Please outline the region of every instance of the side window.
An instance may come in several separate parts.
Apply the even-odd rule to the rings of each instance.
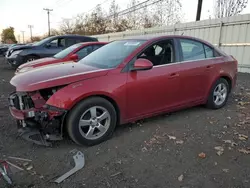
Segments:
[[[211,58],[215,57],[214,54],[214,50],[208,46],[206,45],[204,45],[205,55],[206,53],[206,58]]]
[[[58,47],[58,39],[54,39],[56,40],[52,40],[50,43],[49,41],[50,47]]]
[[[203,44],[199,42],[187,39],[180,39],[181,48],[182,48],[183,57],[183,61],[195,60],[204,59],[205,59],[205,54],[203,46]]]
[[[58,47],[60,47],[65,48],[66,46],[66,42],[65,38],[59,38],[58,41]]]
[[[165,40],[167,41],[162,41],[157,43],[150,46],[140,54],[137,58],[144,58],[150,60],[153,64],[155,66],[167,64],[175,62],[174,61],[174,48],[172,40]]]
[[[75,39],[69,38],[67,38],[66,41],[66,46],[68,47],[73,45],[77,43]]]
[[[89,54],[93,51],[92,46],[88,46],[86,47],[85,47],[76,52],[77,56],[78,54],[79,60],[83,58]]]

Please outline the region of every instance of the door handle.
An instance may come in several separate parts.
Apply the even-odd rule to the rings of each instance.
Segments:
[[[209,65],[205,67],[207,68],[205,69],[210,69],[214,67],[210,65]]]
[[[170,78],[174,78],[179,76],[179,74],[177,73],[171,73],[170,76]]]

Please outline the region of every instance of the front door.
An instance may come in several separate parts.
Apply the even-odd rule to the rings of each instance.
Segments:
[[[127,118],[131,119],[153,113],[173,107],[178,105],[179,86],[180,82],[178,68],[178,64],[175,63],[175,59],[174,44],[172,40],[166,40],[154,44],[150,46],[140,54],[137,58],[145,58],[151,61],[154,66],[151,70],[137,71],[128,72],[127,85]]]
[[[59,39],[55,39],[51,41],[45,45],[41,56],[46,57],[50,57],[56,54],[64,49],[65,49],[66,45],[65,40],[65,38],[57,38]]]

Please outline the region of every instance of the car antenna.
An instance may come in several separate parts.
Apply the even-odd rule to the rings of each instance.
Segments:
[[[184,33],[183,31],[181,35],[185,34]]]

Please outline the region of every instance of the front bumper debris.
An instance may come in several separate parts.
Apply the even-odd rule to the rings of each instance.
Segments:
[[[9,99],[9,109],[11,114],[17,121],[18,131],[20,136],[26,140],[34,143],[40,145],[51,146],[51,141],[62,140],[62,128],[65,115],[67,111],[46,105],[45,106],[46,101],[40,96],[39,91],[32,94],[28,94],[24,92],[15,93],[10,94]]]

